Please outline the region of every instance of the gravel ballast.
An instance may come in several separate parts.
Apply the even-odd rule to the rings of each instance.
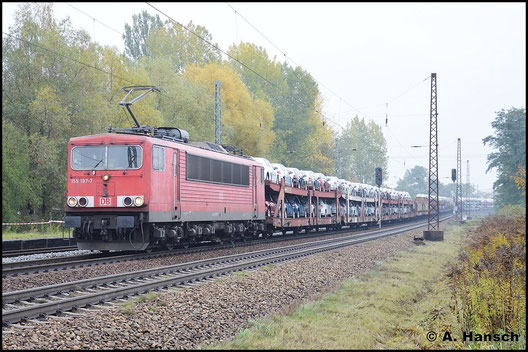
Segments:
[[[2,283],[2,288],[3,292],[8,292],[79,280],[146,269],[183,263],[217,257],[243,253],[291,245],[320,240],[348,236],[352,233],[344,233],[332,235],[325,235],[321,232],[321,236],[301,239],[294,239],[283,241],[259,244],[248,246],[243,246],[227,249],[212,250],[194,253],[173,255],[159,258],[141,259],[115,263],[102,264],[94,266],[61,270],[45,273],[29,274],[3,278]]]
[[[2,258],[2,264],[7,264],[11,263],[28,261],[54,258],[85,255],[96,253],[99,253],[99,251],[81,250],[71,250],[73,251],[55,252],[43,253],[28,255],[19,256]]]
[[[83,316],[67,319],[49,319],[46,324],[39,324],[33,329],[3,328],[2,349],[172,349],[195,348],[201,344],[211,344],[234,337],[238,331],[249,326],[253,319],[286,312],[302,303],[334,290],[344,279],[363,273],[375,267],[377,261],[385,260],[399,251],[410,249],[415,246],[412,241],[414,235],[422,235],[423,228],[393,237],[386,238],[258,269],[250,272],[237,273],[224,278],[171,292],[151,295],[150,299],[120,307],[115,307],[87,313]]]

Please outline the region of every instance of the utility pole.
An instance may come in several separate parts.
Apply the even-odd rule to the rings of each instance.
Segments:
[[[431,91],[430,114],[430,132],[429,155],[429,176],[428,199],[428,230],[423,232],[423,240],[441,241],[444,239],[444,235],[443,231],[440,231],[439,222],[439,202],[438,169],[438,151],[437,106],[437,80],[436,73],[431,73]],[[420,238],[415,238],[415,240],[420,240]]]
[[[457,210],[457,220],[460,222],[464,221],[463,216],[463,209],[462,188],[461,178],[462,172],[462,168],[461,163],[462,165],[461,156],[461,140],[462,139],[458,138],[457,145],[457,181],[456,188]]]
[[[467,160],[466,180],[466,202],[467,214],[467,218],[468,220],[472,218],[470,216],[471,206],[471,198],[470,196],[471,192],[470,177],[470,173],[469,160]]]
[[[222,137],[222,133],[221,110],[221,85],[220,81],[216,80],[215,83],[214,106],[214,144],[221,144]]]

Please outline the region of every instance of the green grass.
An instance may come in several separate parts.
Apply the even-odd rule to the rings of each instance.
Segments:
[[[238,278],[242,278],[249,275],[250,274],[249,271],[243,270],[245,271],[239,271],[232,273],[233,277]]]
[[[3,232],[2,235],[2,240],[25,239],[34,239],[45,238],[58,237],[62,237],[62,231],[60,232],[48,232],[44,233],[32,232],[17,233],[13,232]],[[65,231],[64,237],[68,239],[68,233],[69,232]]]
[[[129,301],[120,306],[121,313],[127,315],[131,315],[133,311],[133,307],[134,303],[132,300],[129,300]]]
[[[442,348],[464,348],[459,342],[429,342],[426,338],[427,331],[434,331],[443,335],[443,331],[449,331],[453,336],[458,337],[456,317],[451,313],[450,304],[451,293],[445,274],[445,265],[455,259],[462,244],[463,230],[468,225],[453,227],[445,231],[445,240],[441,242],[426,242],[426,246],[417,246],[413,251],[401,253],[393,259],[381,264],[379,268],[357,279],[348,279],[336,292],[324,295],[321,299],[301,306],[290,315],[278,315],[271,319],[260,319],[253,322],[249,328],[240,332],[235,339],[212,347],[222,349],[419,349]]]
[[[2,226],[2,240],[23,239],[50,238],[48,237],[62,237],[63,235],[62,224],[55,223],[50,226],[49,224],[41,225],[34,225],[31,227],[27,226],[23,230],[16,226]],[[64,229],[64,237],[68,239],[68,229]],[[71,237],[73,235],[70,228]]]

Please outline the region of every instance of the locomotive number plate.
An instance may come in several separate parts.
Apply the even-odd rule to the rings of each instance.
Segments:
[[[93,181],[93,179],[89,178],[91,179],[86,178],[83,178],[79,179],[71,179],[72,183],[81,183],[83,184],[88,183],[92,183]]]
[[[112,198],[108,198],[102,197],[100,198],[99,199],[99,205],[102,206],[112,206]]]

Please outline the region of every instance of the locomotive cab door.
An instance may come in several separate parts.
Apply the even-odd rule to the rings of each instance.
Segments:
[[[252,186],[253,190],[252,194],[253,208],[253,218],[257,218],[258,217],[258,213],[257,198],[258,197],[257,192],[257,173],[260,169],[255,166],[253,166],[252,174]]]
[[[179,164],[178,151],[174,149],[173,154],[172,162],[173,174],[173,214],[173,219],[177,220],[181,218],[180,190],[180,180],[179,175],[180,169]]]

